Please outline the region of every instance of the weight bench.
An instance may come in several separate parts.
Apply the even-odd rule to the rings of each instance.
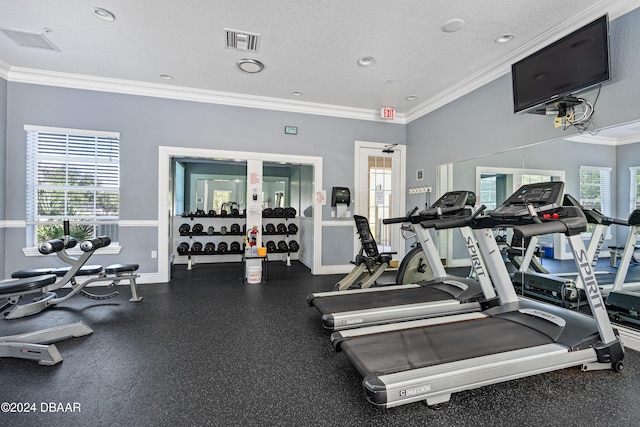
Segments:
[[[93,330],[81,322],[76,323],[17,335],[0,337],[0,357],[7,357],[31,360],[36,360],[42,365],[54,365],[62,361],[62,357],[55,345],[49,344],[74,337],[78,337],[91,334]],[[35,277],[9,280],[0,282],[0,295],[24,294],[41,292],[42,288],[52,285],[57,280],[55,275],[49,274]],[[0,309],[5,306],[0,300]]]
[[[138,264],[117,264],[111,265],[104,269],[98,265],[85,265],[90,256],[99,248],[108,246],[111,242],[109,237],[104,236],[86,240],[80,243],[80,248],[83,252],[79,258],[73,258],[65,250],[76,246],[77,242],[73,238],[57,239],[42,243],[38,248],[42,254],[55,254],[71,266],[61,268],[21,270],[13,273],[12,278],[31,278],[48,273],[60,278],[57,282],[37,288],[6,293],[0,292],[0,300],[4,298],[4,304],[0,303],[2,308],[8,305],[14,305],[11,310],[5,313],[5,319],[14,319],[38,313],[48,307],[65,301],[78,293],[90,299],[101,300],[112,298],[118,295],[118,290],[105,295],[93,294],[84,289],[89,284],[102,281],[107,281],[111,282],[110,286],[116,286],[121,281],[128,281],[131,289],[132,297],[130,301],[139,301],[143,299],[137,295],[136,283]],[[17,304],[23,296],[31,293],[38,293],[43,295],[30,303],[19,305]],[[68,283],[71,285],[71,291],[62,297],[58,297],[55,291]],[[75,279],[80,276],[96,276],[79,283]]]

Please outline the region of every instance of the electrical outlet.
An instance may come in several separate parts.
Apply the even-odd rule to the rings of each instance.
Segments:
[[[151,257],[152,259],[156,259],[157,257],[157,251],[153,250],[155,251],[151,251]]]

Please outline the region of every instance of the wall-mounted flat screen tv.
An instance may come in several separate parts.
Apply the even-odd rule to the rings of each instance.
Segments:
[[[515,112],[530,111],[540,106],[551,103],[563,97],[610,79],[609,47],[608,40],[608,17],[605,15],[548,46],[512,65],[512,77],[514,108]]]

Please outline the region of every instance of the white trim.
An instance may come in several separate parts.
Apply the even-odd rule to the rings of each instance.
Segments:
[[[319,275],[342,274],[348,274],[353,268],[353,264],[349,264],[345,265],[326,265],[318,267],[314,273],[315,274]]]
[[[10,68],[11,68],[9,64],[0,59],[0,77],[4,78],[5,80],[9,81],[9,74]]]
[[[299,101],[218,91],[173,86],[153,83],[100,77],[11,66],[8,72],[8,80],[12,82],[45,85],[59,87],[162,98],[178,100],[253,108],[336,117],[383,122],[389,123],[389,119],[381,119],[378,109],[368,109]],[[396,113],[396,120],[390,123],[406,124],[403,113]]]
[[[361,150],[366,149],[377,150],[381,151],[389,147],[390,143],[383,143],[377,142],[356,140],[354,146],[354,191],[352,196],[355,200],[353,211],[361,215],[367,216],[367,212],[360,212],[363,206],[361,201],[369,199],[367,195],[363,195],[360,190],[361,186],[360,165]],[[394,201],[400,211],[393,215],[402,215],[405,208],[406,210],[406,154],[407,148],[406,144],[397,144],[393,146],[393,151],[398,153],[400,158],[399,165],[394,160],[393,169],[397,169],[398,180],[396,190],[393,194],[398,199]],[[398,248],[393,249],[398,252],[400,259],[405,256],[405,248],[404,241],[399,233],[397,234],[392,244]],[[358,252],[360,245],[359,239],[354,239],[354,252]]]
[[[1,220],[0,223],[0,229],[5,228],[26,228],[26,221],[22,220]]]
[[[636,143],[640,141],[639,136],[633,136],[622,138],[616,138],[585,134],[581,134],[566,138],[566,140],[576,142],[582,143],[602,145],[611,146],[618,146]]]
[[[118,223],[119,227],[157,227],[158,225],[158,221],[156,220],[119,220]]]
[[[169,264],[171,225],[171,196],[172,192],[170,187],[171,175],[170,171],[171,159],[175,157],[209,159],[259,160],[269,162],[280,162],[309,165],[314,167],[313,191],[314,197],[322,188],[322,181],[323,161],[322,157],[236,151],[229,151],[195,148],[159,146],[158,151],[158,267],[158,282],[169,282]],[[322,229],[322,206],[314,202],[313,229],[314,227],[312,274],[317,274],[321,266],[322,254],[322,239],[320,238]]]
[[[116,138],[120,138],[120,132],[108,131],[103,131],[80,129],[67,128],[53,127],[33,125],[24,124],[24,130],[27,131],[42,132],[49,133],[72,134],[79,133],[87,136],[96,137]]]
[[[614,328],[618,331],[621,338],[623,344],[625,348],[628,348],[636,351],[640,351],[640,332],[617,324],[613,324]]]

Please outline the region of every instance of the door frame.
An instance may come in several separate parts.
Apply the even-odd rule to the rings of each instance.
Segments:
[[[354,170],[354,188],[355,200],[354,213],[368,217],[368,212],[362,212],[362,201],[366,199],[366,195],[362,194],[361,185],[363,185],[360,174],[360,158],[361,150],[366,149],[383,150],[388,148],[393,144],[367,141],[355,141]],[[397,196],[397,206],[398,212],[394,212],[394,208],[392,205],[392,215],[397,216],[405,215],[406,207],[406,145],[402,144],[397,144],[392,147],[394,154],[398,153],[399,160],[398,181],[394,186],[393,194]],[[392,249],[398,253],[398,259],[402,259],[406,251],[406,246],[399,227],[392,234]],[[354,239],[354,253],[358,252],[360,243],[358,239]],[[392,168],[397,167],[393,161]]]
[[[172,187],[171,162],[173,158],[222,159],[228,159],[244,161],[249,160],[259,160],[267,162],[284,162],[314,166],[314,200],[318,199],[315,195],[322,191],[322,179],[323,161],[322,157],[265,153],[218,150],[180,147],[160,146],[158,150],[158,263],[158,281],[161,283],[170,281],[171,225],[173,190]],[[322,234],[322,217],[319,203],[314,201],[313,218],[314,241],[312,266],[310,266],[312,274],[318,274],[322,269],[322,239],[317,237]]]

